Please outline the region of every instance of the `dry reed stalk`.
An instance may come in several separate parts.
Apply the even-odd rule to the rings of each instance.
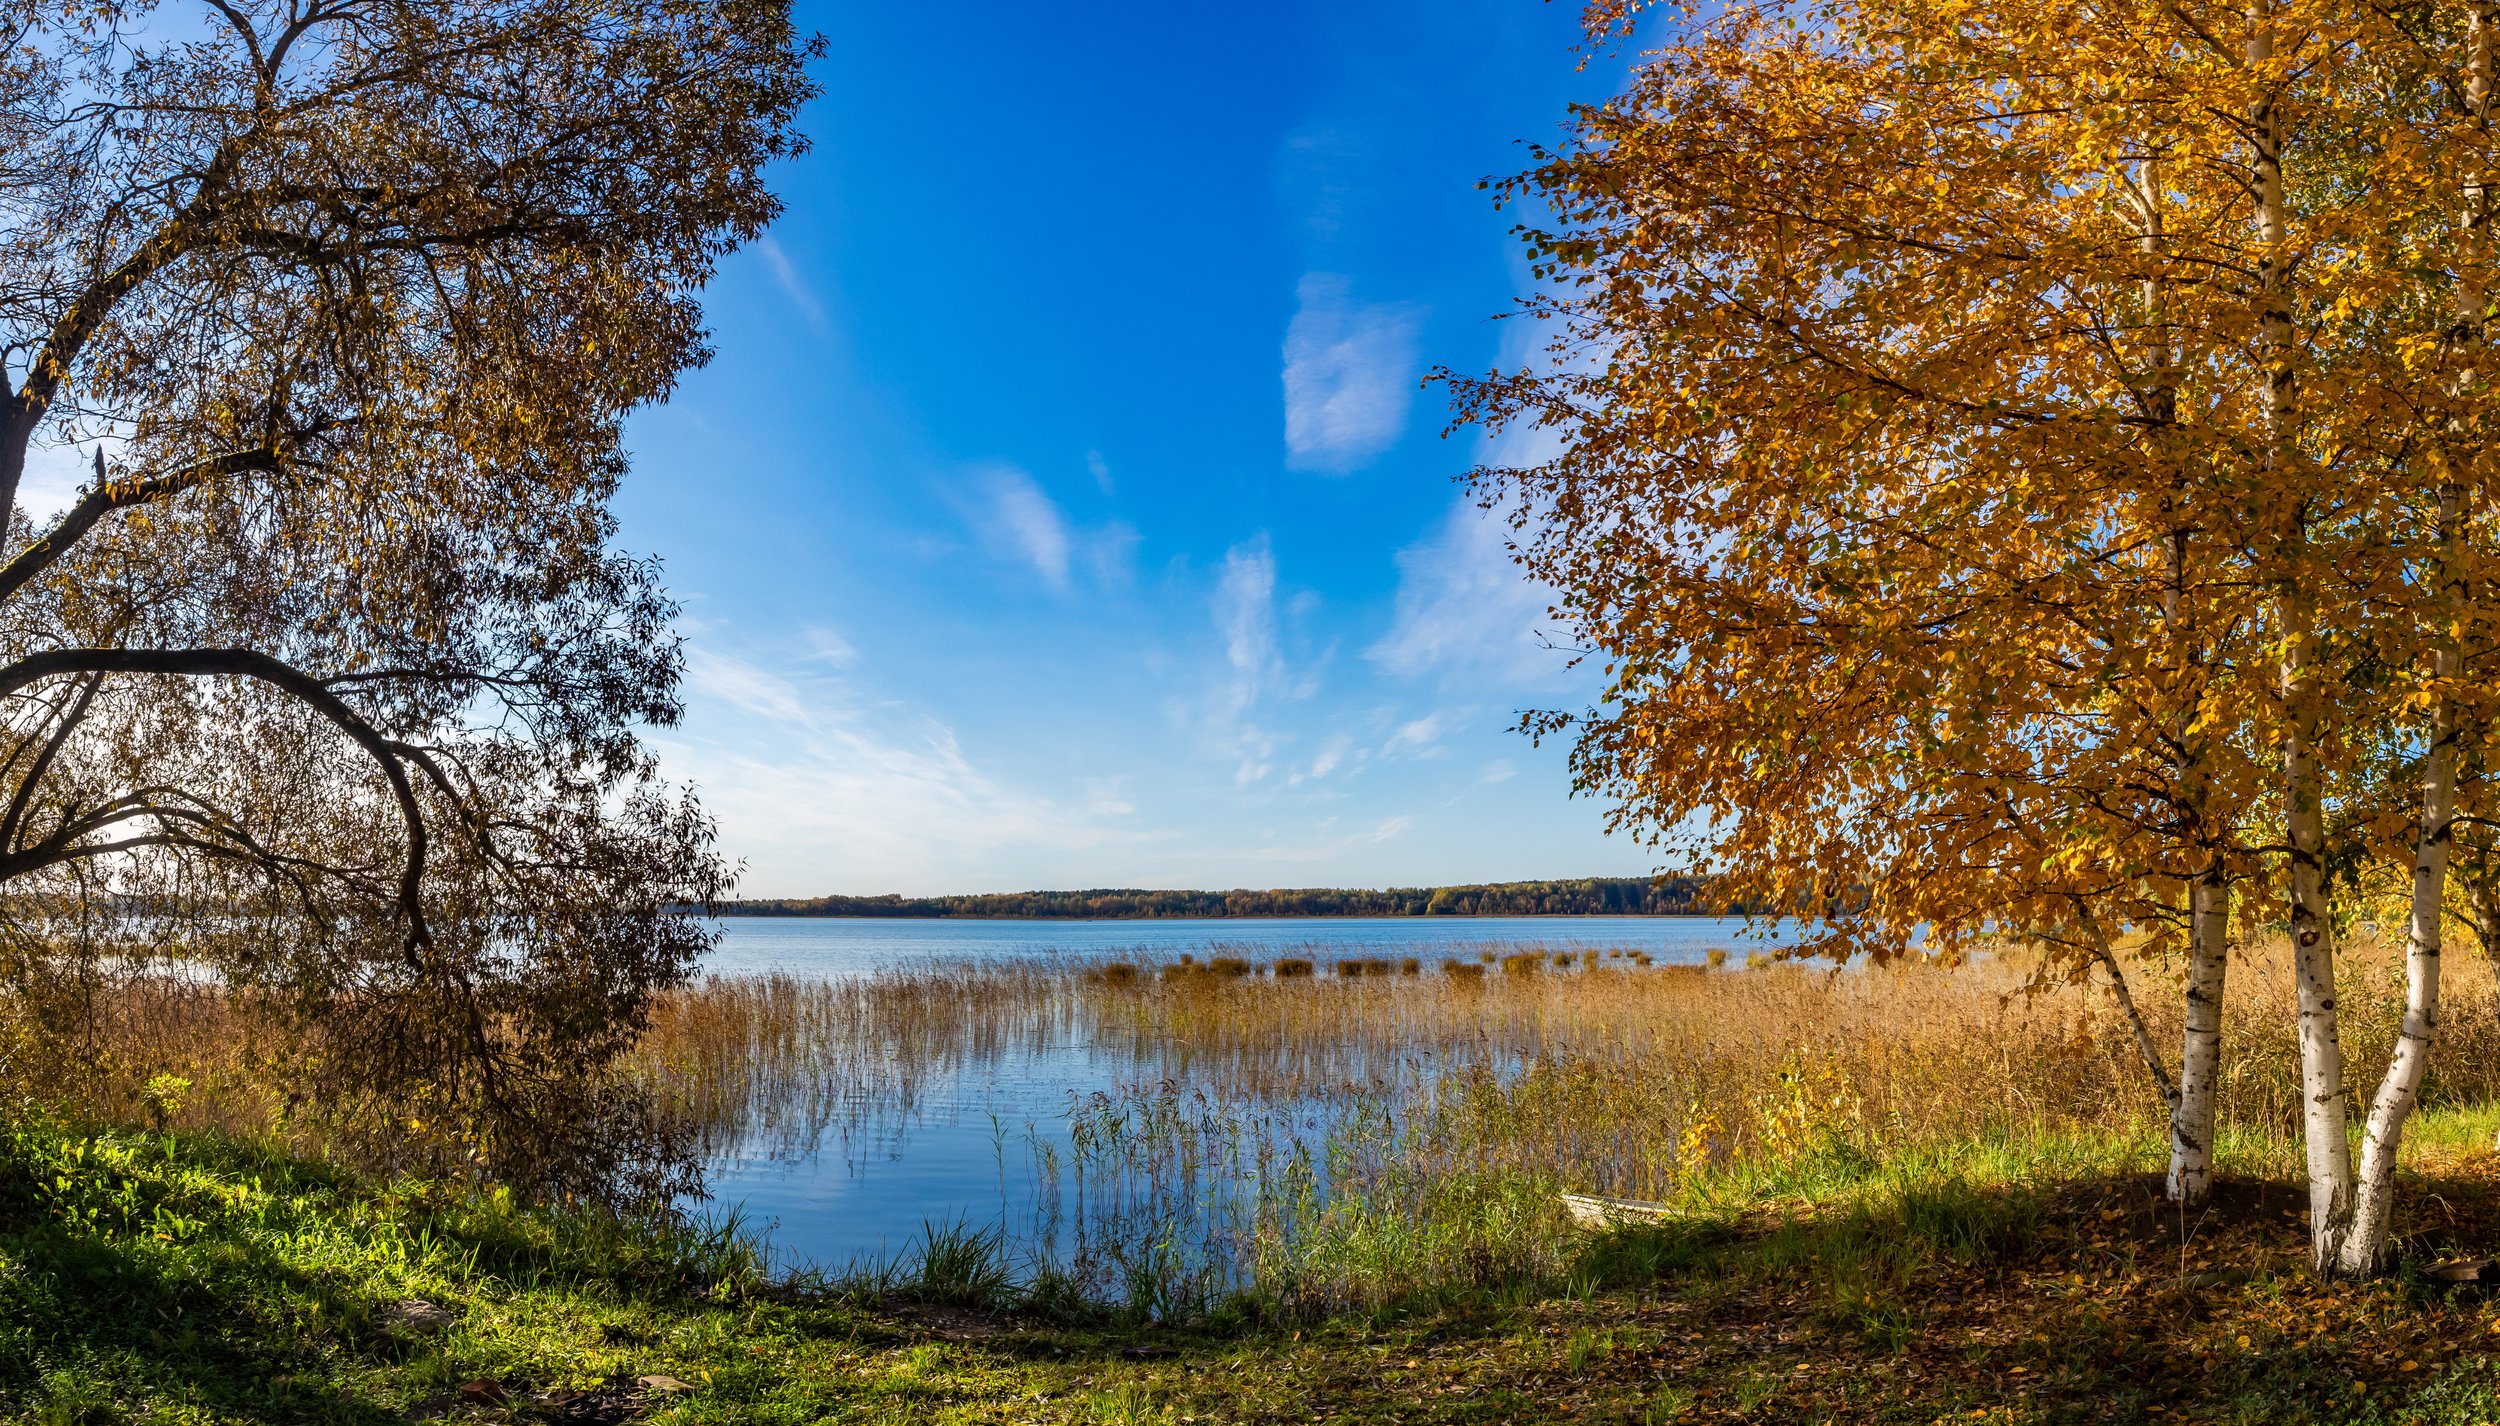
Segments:
[[[2105,998],[2092,984],[2029,989],[2031,963],[2011,952],[1948,972],[1925,967],[1838,970],[1793,964],[1706,975],[1697,967],[1638,968],[1642,956],[1574,957],[1577,969],[1553,971],[1550,951],[1478,952],[1513,974],[1486,977],[1484,959],[1448,961],[1443,975],[1308,975],[1309,957],[1285,957],[1265,976],[1246,956],[1212,955],[1200,974],[1145,976],[1133,961],[939,965],[830,982],[787,975],[715,978],[663,999],[629,1071],[663,1090],[706,1145],[811,1143],[829,1128],[889,1120],[946,1075],[1009,1055],[1080,1044],[1139,1078],[1178,1077],[1244,1103],[1365,1095],[1405,1105],[1403,1126],[1460,1164],[1542,1170],[1590,1191],[1661,1197],[1704,1162],[1724,1168],[1844,1142],[1868,1151],[2036,1128],[2120,1136],[2157,1135],[2160,1106]],[[4,1063],[18,1089],[100,1117],[139,1122],[153,1075],[182,1075],[195,1086],[169,1114],[175,1125],[271,1136],[315,1152],[343,1141],[289,1112],[311,1063],[273,1021],[210,985],[145,976],[96,988],[87,1023],[72,1043],[15,1030]],[[2269,942],[2235,955],[2227,1006],[2222,1122],[2244,1135],[2281,1140],[2297,1129],[2299,1096],[2288,959]],[[2448,1008],[2425,1097],[2432,1104],[2500,1099],[2500,1001],[2489,965],[2460,955],[2449,968]],[[2357,1066],[2376,1063],[2391,1042],[2401,991],[2397,949],[2362,942],[2346,957],[2345,1040]],[[2179,1027],[2165,967],[2139,962],[2130,969],[2161,1044],[2176,1045]]]

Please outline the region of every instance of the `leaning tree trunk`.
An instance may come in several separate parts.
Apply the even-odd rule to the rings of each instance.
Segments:
[[[2135,1001],[2124,970],[2117,957],[2105,928],[2084,897],[2072,894],[2069,899],[2075,911],[2078,926],[2091,953],[2109,978],[2108,992],[2130,1030],[2142,1061],[2167,1110],[2175,1116],[2180,1093],[2163,1061],[2156,1038]]]
[[[2464,498],[2457,469],[2472,453],[2454,449],[2442,453],[2438,504],[2436,600],[2425,622],[2433,632],[2430,737],[2423,761],[2421,822],[2417,830],[2406,961],[2406,1000],[2394,1053],[2370,1108],[2361,1156],[2352,1229],[2343,1246],[2340,1268],[2353,1276],[2376,1272],[2384,1258],[2391,1220],[2395,1172],[2407,1120],[2416,1107],[2438,1024],[2441,959],[2457,785],[2459,719],[2453,690],[2463,671],[2459,635],[2467,610],[2461,547]],[[2456,298],[2458,325],[2469,363],[2454,384],[2460,394],[2472,391],[2485,306],[2479,252],[2486,194],[2479,172],[2464,184]],[[2493,74],[2492,14],[2488,4],[2476,3],[2468,12],[2467,104],[2477,122],[2487,119]]]
[[[2434,704],[2430,746],[2424,758],[2422,815],[2416,841],[2413,890],[2408,929],[2405,1006],[2395,1049],[2370,1109],[2360,1163],[2351,1231],[2342,1246],[2340,1268],[2359,1276],[2376,1271],[2385,1252],[2394,1187],[2394,1175],[2405,1124],[2417,1102],[2437,1023],[2441,949],[2455,788],[2456,722],[2453,701],[2443,695]],[[2449,567],[2442,585],[2451,598],[2457,593],[2453,556],[2457,496],[2452,488],[2441,498],[2443,556]],[[2443,639],[2435,655],[2435,675],[2444,682],[2457,677],[2459,660],[2453,642]]]

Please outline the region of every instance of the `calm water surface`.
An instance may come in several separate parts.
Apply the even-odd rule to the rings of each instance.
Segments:
[[[908,1255],[929,1222],[1000,1225],[1012,1236],[1027,1235],[1046,1190],[1041,1164],[1068,1151],[1072,1113],[1085,1096],[1135,1079],[1135,1059],[1098,1052],[1073,1028],[1059,1042],[966,1058],[921,1084],[911,1106],[835,1126],[807,1142],[758,1142],[713,1161],[714,1210],[734,1206],[769,1232],[784,1263],[839,1268]],[[1777,943],[1738,919],[1637,917],[1224,919],[1220,920],[1016,921],[725,917],[707,971],[718,976],[776,972],[836,979],[953,961],[1119,956],[1150,964],[1222,953],[1269,961],[1285,955],[1369,954],[1470,957],[1487,946],[1640,950],[1667,964],[1700,963],[1711,948],[1735,954]]]
[[[1490,945],[1643,949],[1664,962],[1698,962],[1707,949],[1769,946],[1772,940],[1747,934],[1742,920],[1696,917],[1536,917],[1187,919],[1074,921],[938,919],[730,917],[716,922],[721,937],[706,969],[724,975],[772,971],[841,976],[935,961],[1134,953],[1141,960],[1170,960],[1189,952],[1204,957],[1212,948],[1238,949],[1251,958],[1268,958],[1313,948],[1319,953],[1371,951],[1427,956]]]

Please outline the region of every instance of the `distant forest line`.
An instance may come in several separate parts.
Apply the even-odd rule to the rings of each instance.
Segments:
[[[714,907],[718,914],[733,916],[1041,919],[1103,919],[1603,915],[1713,915],[1696,903],[1699,878],[1671,876],[1663,878],[1599,878],[1423,888],[1230,890],[1226,891],[1117,889],[970,894],[924,897],[831,895],[814,898],[727,900]]]

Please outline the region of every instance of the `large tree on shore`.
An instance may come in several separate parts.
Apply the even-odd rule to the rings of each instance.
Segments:
[[[2383,1251],[2395,1156],[2437,1016],[2438,924],[2457,748],[2482,715],[2459,672],[2489,541],[2479,341],[2485,21],[2460,7],[2385,12],[2323,4],[2030,6],[1839,1],[1738,7],[1690,24],[1506,193],[1535,207],[1525,234],[1548,285],[1528,314],[1553,325],[1557,361],[1459,385],[1463,416],[1555,427],[1562,453],[1537,468],[1480,472],[1480,490],[1516,514],[1523,554],[1612,676],[1602,705],[1543,725],[1574,734],[1580,782],[1615,799],[1625,822],[1693,841],[1735,894],[1776,905],[1856,904],[1843,946],[2042,928],[2082,956],[2119,930],[2176,933],[2186,952],[2186,1035],[2173,1111],[2173,1192],[2195,1198],[2207,1172],[2230,925],[2277,895],[2291,925],[2299,973],[2314,1216],[2322,1268],[2367,1271]],[[2334,829],[2355,826],[2362,748],[2399,749],[2411,799],[2376,825],[2414,873],[2409,1009],[2355,1178],[2335,1010]]]
[[[207,962],[294,1012],[323,1091],[393,1100],[501,1172],[551,1188],[587,1187],[612,1167],[631,1114],[606,1095],[600,1070],[633,1033],[650,992],[682,979],[703,942],[663,904],[709,898],[724,879],[700,811],[658,784],[634,728],[675,718],[679,655],[655,568],[610,547],[622,421],[706,356],[697,296],[718,258],[775,215],[763,170],[793,150],[805,55],[782,0],[105,0],[0,5],[0,530],[0,964],[31,1008],[78,1001],[101,967],[164,951]],[[28,474],[75,460],[87,479],[65,510],[30,500]]]

